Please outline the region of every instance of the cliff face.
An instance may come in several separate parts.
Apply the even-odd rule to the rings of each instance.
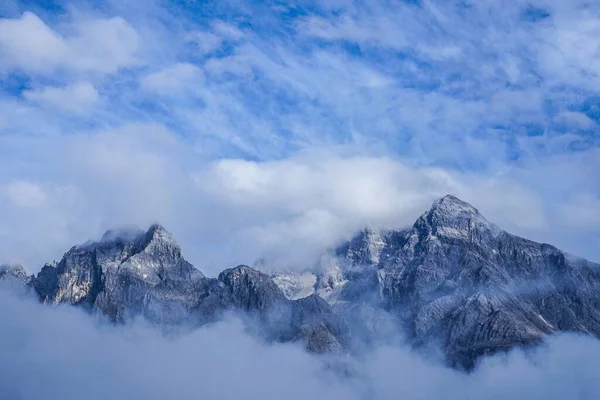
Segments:
[[[286,298],[280,288],[266,275],[247,266],[241,266],[221,272],[218,279],[209,279],[183,258],[180,247],[171,235],[161,225],[153,225],[146,231],[108,231],[100,241],[72,247],[56,265],[46,264],[36,277],[28,277],[22,267],[1,267],[0,279],[21,282],[32,287],[42,302],[53,304],[71,304],[106,316],[115,323],[122,323],[139,316],[162,326],[182,325],[196,327],[216,320],[227,311],[237,312],[251,320],[254,327],[258,326],[258,334],[268,340],[301,342],[312,352],[344,352],[347,348],[346,327],[325,302],[317,297],[293,301]]]
[[[550,334],[563,331],[584,333],[600,337],[600,265],[570,256],[550,245],[537,243],[509,234],[486,220],[476,208],[450,195],[439,200],[408,229],[395,231],[367,229],[329,253],[328,261],[316,269],[298,273],[268,275],[247,266],[241,266],[223,271],[217,279],[207,278],[183,258],[179,245],[163,227],[154,224],[146,231],[109,231],[98,241],[72,247],[57,264],[46,264],[36,276],[28,277],[22,266],[0,267],[0,280],[23,283],[32,288],[42,302],[54,304],[68,303],[101,314],[118,324],[139,316],[162,326],[183,325],[194,327],[219,319],[224,312],[233,311],[248,318],[257,334],[270,341],[299,341],[311,351],[342,353],[354,350],[362,344],[375,343],[398,333],[400,328],[415,347],[441,343],[448,363],[469,369],[480,356],[518,346],[535,344]]]
[[[184,321],[192,311],[202,306],[202,302],[209,293],[208,283],[204,276],[182,257],[181,250],[170,234],[162,226],[154,225],[145,232],[107,232],[99,242],[93,242],[71,248],[57,265],[46,265],[34,280],[34,286],[42,301],[49,303],[67,303],[79,305],[87,309],[101,312],[117,323],[133,316],[142,315],[154,322],[176,323]]]
[[[332,304],[370,304],[382,308],[396,318],[415,346],[441,342],[447,358],[452,365],[470,368],[481,355],[539,342],[545,335],[563,331],[587,333],[600,338],[600,265],[569,256],[551,245],[536,243],[507,233],[485,219],[476,208],[452,196],[447,196],[439,200],[407,230],[385,232],[367,229],[334,251],[336,260],[332,267],[315,273],[317,282],[323,281],[333,268],[342,273],[332,285],[337,294],[331,297]],[[321,289],[315,284],[314,291]]]

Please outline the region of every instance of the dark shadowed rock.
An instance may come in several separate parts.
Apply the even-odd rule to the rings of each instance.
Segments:
[[[314,294],[308,297],[296,300],[292,302],[292,309],[291,326],[298,330],[294,340],[301,340],[305,343],[309,351],[317,353],[329,352],[330,353],[341,354],[346,351],[350,342],[349,331],[348,327],[341,317],[333,312],[330,305],[318,295]]]
[[[331,309],[328,303],[316,295],[298,300],[288,300],[284,295],[282,290],[275,284],[270,276],[247,266],[242,265],[235,268],[223,271],[219,276],[219,281],[223,283],[235,308],[253,314],[262,322],[263,333],[268,339],[284,342],[292,341],[304,343],[308,351],[318,353],[340,353],[347,350],[348,340],[348,334],[346,325]]]
[[[234,306],[241,310],[252,311],[262,311],[277,306],[281,303],[287,301],[281,290],[272,280],[268,275],[244,265],[241,265],[235,268],[228,269],[220,273],[218,280],[224,284],[228,289]]]

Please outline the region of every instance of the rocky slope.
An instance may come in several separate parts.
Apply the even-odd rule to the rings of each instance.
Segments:
[[[569,256],[551,245],[536,243],[507,233],[486,220],[477,209],[453,196],[446,196],[433,204],[430,210],[421,216],[410,229],[386,232],[366,230],[334,251],[338,261],[330,268],[343,272],[333,285],[336,292],[335,302],[377,305],[396,317],[415,346],[441,343],[447,359],[452,365],[470,368],[481,355],[539,342],[546,335],[563,331],[580,332],[600,337],[600,265]],[[331,271],[315,272],[317,282]],[[320,291],[315,284],[314,291]]]
[[[312,352],[345,352],[348,345],[346,326],[331,310],[328,304],[317,296],[295,301],[289,300],[268,276],[244,265],[222,272],[217,279],[209,279],[183,258],[180,248],[171,235],[160,225],[153,225],[146,231],[109,231],[98,241],[72,247],[57,264],[46,264],[35,277],[28,277],[21,267],[3,267],[0,271],[0,279],[22,282],[31,287],[42,302],[53,304],[71,304],[106,316],[115,323],[123,323],[140,316],[163,327],[176,326],[196,327],[217,320],[226,312],[239,312],[258,334],[268,340],[301,342]]]
[[[180,247],[163,227],[154,224],[146,231],[108,231],[100,241],[72,247],[57,264],[46,264],[37,275],[29,278],[22,267],[0,267],[0,280],[25,283],[45,303],[75,305],[106,316],[116,324],[140,316],[162,326],[185,325],[193,328],[219,319],[225,312],[234,311],[243,316],[256,334],[270,341],[301,341],[310,351],[342,353],[398,337],[399,329],[414,346],[440,346],[449,364],[470,369],[480,356],[518,346],[538,343],[547,335],[564,331],[584,333],[600,337],[600,265],[570,256],[550,245],[537,243],[506,233],[485,219],[476,208],[451,195],[439,200],[408,229],[387,231],[367,229],[326,255],[317,266],[302,273],[278,273],[271,276],[245,265],[221,272],[217,279],[207,278],[183,258]]]

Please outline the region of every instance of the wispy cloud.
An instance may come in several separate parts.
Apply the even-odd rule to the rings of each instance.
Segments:
[[[84,19],[76,21],[63,28],[70,33],[64,36],[51,28],[34,13],[26,11],[17,19],[3,19],[0,23],[0,46],[4,69],[13,70],[23,70],[29,72],[45,74],[61,69],[76,72],[116,72],[119,68],[136,63],[135,53],[139,46],[137,33],[123,18],[117,17],[106,19]]]
[[[37,264],[114,224],[162,222],[193,249],[193,261],[203,267],[216,260],[201,248],[237,254],[236,262],[248,262],[261,251],[280,255],[301,241],[297,254],[327,246],[365,224],[408,225],[435,197],[451,191],[475,204],[500,226],[593,258],[600,257],[597,205],[600,200],[598,143],[598,34],[600,7],[585,1],[517,1],[509,7],[497,2],[396,2],[359,0],[270,5],[258,2],[225,1],[216,5],[167,2],[58,2],[54,7],[13,2],[4,7],[0,27],[0,196],[1,205],[0,248],[5,258]],[[19,184],[23,193],[44,193],[26,207],[14,201]]]
[[[27,90],[22,92],[23,97],[31,102],[36,103],[43,107],[47,107],[54,111],[64,111],[74,113],[85,113],[90,111],[90,108],[97,106],[100,100],[100,96],[92,84],[85,82],[80,82],[64,87],[44,87],[39,89]]]

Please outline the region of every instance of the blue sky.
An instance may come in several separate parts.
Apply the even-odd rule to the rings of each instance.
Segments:
[[[309,248],[315,254],[365,225],[397,227],[409,224],[438,196],[452,192],[479,207],[490,219],[509,230],[600,261],[600,156],[598,128],[600,113],[600,6],[588,1],[335,1],[267,2],[234,1],[22,2],[7,0],[0,5],[0,223],[0,251],[8,261],[26,263],[30,269],[112,226],[160,221],[179,238],[195,264],[204,269],[235,262],[249,262],[265,253],[285,264],[302,264]]]

